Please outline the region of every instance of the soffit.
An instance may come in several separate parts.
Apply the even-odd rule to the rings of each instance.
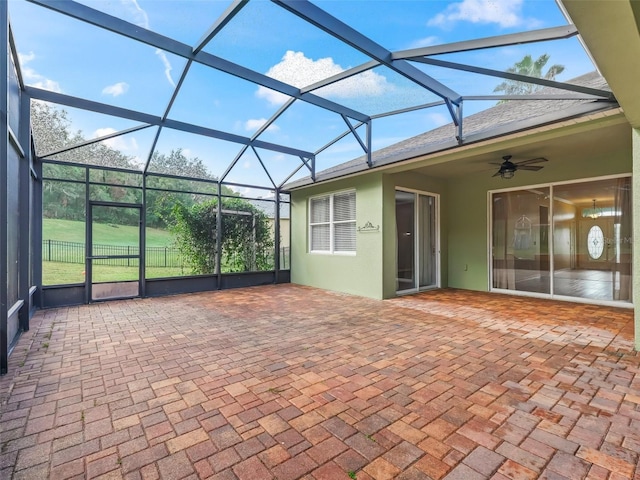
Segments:
[[[490,164],[500,162],[503,155],[512,155],[512,161],[541,157],[547,158],[548,163],[543,164],[546,170],[553,169],[555,164],[566,162],[572,163],[585,158],[599,157],[606,158],[609,154],[622,152],[631,158],[631,143],[630,128],[626,122],[614,121],[608,124],[600,125],[596,128],[577,129],[577,131],[566,131],[561,135],[554,134],[548,135],[549,131],[531,132],[525,136],[505,137],[456,155],[443,156],[439,159],[430,159],[415,163],[412,171],[425,175],[446,179],[459,178],[464,176],[473,175],[489,178],[498,170],[499,166]],[[517,175],[526,174],[532,183],[536,183],[535,172],[518,172]]]
[[[640,4],[627,0],[605,1],[562,0],[563,5],[580,32],[581,36],[600,70],[612,89],[630,124],[635,128],[640,128],[640,95],[638,95],[638,84],[640,80],[640,34],[638,27],[640,15]]]

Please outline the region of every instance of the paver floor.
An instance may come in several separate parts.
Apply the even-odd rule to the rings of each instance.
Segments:
[[[633,349],[633,312],[629,310],[456,290],[442,290],[380,302],[290,284],[151,299],[136,299],[38,312],[10,358],[10,373],[0,379],[0,479],[116,478],[139,479],[378,479],[640,479],[640,357]]]

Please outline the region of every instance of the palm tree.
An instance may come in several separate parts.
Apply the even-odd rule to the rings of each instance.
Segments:
[[[505,72],[512,73],[538,78],[543,78],[549,80],[554,80],[556,76],[563,72],[566,67],[557,64],[550,66],[544,75],[542,71],[549,59],[549,54],[543,54],[534,62],[531,55],[526,55],[521,61],[517,62]],[[506,80],[494,88],[494,92],[502,92],[506,95],[521,95],[532,94],[544,87],[541,85],[511,80]]]

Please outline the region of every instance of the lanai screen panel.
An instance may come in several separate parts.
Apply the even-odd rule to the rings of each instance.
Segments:
[[[592,69],[591,62],[555,2],[541,5],[501,3],[475,17],[465,13],[460,3],[412,2],[290,2],[281,0],[238,2],[53,2],[35,0],[11,2],[12,20],[28,93],[35,98],[60,104],[65,111],[76,108],[100,112],[148,127],[150,150],[146,155],[131,155],[144,161],[151,159],[167,128],[236,144],[236,151],[215,152],[216,159],[225,158],[229,165],[258,148],[296,157],[327,156],[328,150],[345,152],[326,164],[330,166],[359,158],[365,166],[373,151],[408,138],[445,120],[458,124],[499,99],[478,99],[492,94],[503,80],[498,73],[511,67],[527,53],[535,57],[549,52],[551,65],[561,62],[565,68],[556,80],[564,81]],[[89,128],[80,125],[85,137],[95,140],[94,133],[121,131],[107,122]],[[479,130],[464,127],[451,130],[451,140],[460,144]],[[413,115],[418,124],[406,129],[396,116]],[[415,115],[416,108],[424,112],[422,119]],[[178,147],[188,151],[193,146],[185,144]],[[218,175],[228,174],[229,166]]]

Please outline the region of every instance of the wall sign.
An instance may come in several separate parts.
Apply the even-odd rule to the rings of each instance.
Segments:
[[[375,226],[369,221],[367,221],[364,226],[358,227],[358,232],[364,233],[371,232],[379,232],[380,228],[380,226],[379,225]]]

